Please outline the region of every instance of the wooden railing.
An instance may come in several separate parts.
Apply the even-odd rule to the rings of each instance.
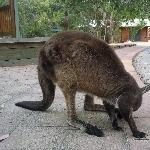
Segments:
[[[14,11],[14,7],[13,0],[9,0],[9,4],[5,6],[1,7],[0,8],[0,37],[3,36],[10,36],[15,37],[15,20]]]

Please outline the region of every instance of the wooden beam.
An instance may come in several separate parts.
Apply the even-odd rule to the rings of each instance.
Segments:
[[[10,11],[11,15],[11,20],[12,32],[14,33],[12,33],[14,38],[15,36],[16,38],[16,30],[15,19],[15,15],[14,4],[14,0],[9,0],[9,5],[11,9]]]
[[[14,3],[15,19],[16,31],[16,38],[19,39],[21,37],[19,27],[19,17],[18,8],[18,4],[17,0],[12,0]]]

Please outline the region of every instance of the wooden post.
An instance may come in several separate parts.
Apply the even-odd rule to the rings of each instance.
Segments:
[[[16,37],[16,30],[15,19],[15,15],[14,4],[14,0],[9,0],[10,12],[11,17],[11,21],[12,35],[14,37]]]
[[[19,18],[18,9],[18,5],[17,0],[12,0],[14,3],[13,2],[14,6],[15,14],[15,18],[16,32],[16,38],[20,38],[21,37],[19,27]]]

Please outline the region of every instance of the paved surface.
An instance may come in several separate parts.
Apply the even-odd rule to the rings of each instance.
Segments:
[[[83,94],[77,94],[77,101],[76,106],[78,115],[81,119],[99,127],[103,129],[105,137],[98,137],[89,135],[78,130],[75,130],[67,125],[66,120],[65,106],[64,102],[64,98],[60,90],[57,89],[55,98],[54,102],[50,108],[45,112],[35,112],[23,109],[15,106],[14,103],[19,101],[34,100],[39,100],[43,97],[38,82],[36,69],[36,65],[27,65],[29,66],[17,67],[1,67],[0,70],[0,114],[0,134],[11,134],[8,138],[0,142],[0,150],[101,150],[99,149],[106,150],[150,150],[150,144],[149,140],[138,140],[134,139],[128,125],[123,121],[119,122],[122,127],[124,128],[124,132],[119,132],[112,130],[111,124],[107,114],[98,112],[85,112],[83,109],[83,101],[84,99]],[[141,107],[138,111],[134,113],[134,118],[139,129],[147,133],[148,134],[147,138],[150,139],[150,103],[149,99],[150,95],[150,92],[143,96],[143,103]],[[143,85],[132,66],[132,57],[137,53],[145,49],[144,45],[140,46],[126,48],[116,50],[116,52],[123,62],[126,68],[135,78],[140,86],[144,86]],[[96,103],[100,103],[98,99],[95,99]]]
[[[143,51],[142,51],[136,54],[133,60],[133,61],[134,69],[135,67],[137,73],[139,74],[140,78],[145,84],[150,83],[150,47],[145,48]]]

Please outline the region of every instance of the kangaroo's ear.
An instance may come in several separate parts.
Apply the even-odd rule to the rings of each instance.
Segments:
[[[149,91],[150,89],[150,84],[147,85],[142,88],[141,87],[142,94],[143,94]]]

